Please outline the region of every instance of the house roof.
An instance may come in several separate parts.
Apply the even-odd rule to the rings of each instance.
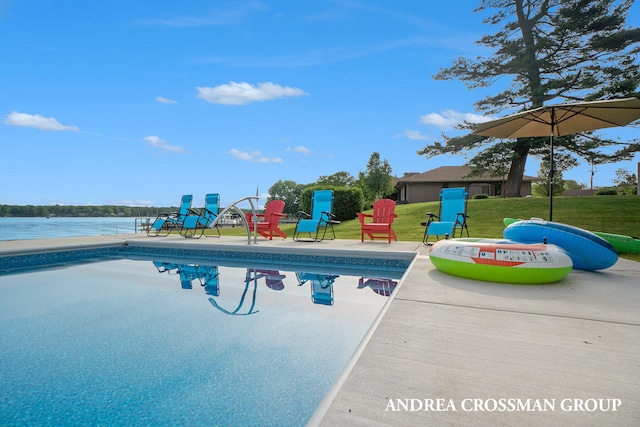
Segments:
[[[397,179],[397,183],[424,182],[487,182],[502,181],[507,177],[497,176],[491,176],[487,173],[470,177],[466,176],[473,170],[468,166],[442,166],[423,173],[415,174],[407,174],[403,177]],[[524,175],[522,181],[539,181],[540,178]]]

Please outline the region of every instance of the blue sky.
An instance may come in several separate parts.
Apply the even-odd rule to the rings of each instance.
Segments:
[[[459,56],[487,55],[473,43],[493,28],[482,24],[482,15],[472,13],[479,1],[304,0],[220,1],[113,0],[104,1],[0,0],[0,29],[4,40],[0,47],[0,143],[2,150],[0,204],[74,204],[177,205],[182,194],[194,194],[196,207],[203,205],[205,193],[220,192],[223,205],[258,191],[263,195],[279,179],[311,184],[321,176],[345,171],[357,178],[374,150],[390,163],[394,175],[465,163],[462,157],[442,156],[428,160],[415,153],[444,132],[452,136],[455,121],[474,116],[473,102],[496,89],[470,91],[459,81],[434,81],[431,76]],[[609,185],[619,167],[635,172],[640,155],[632,161],[597,168],[593,183],[597,186]],[[584,165],[563,175],[589,185],[589,167]],[[607,131],[623,138],[638,137],[637,127]],[[634,5],[628,25],[639,26],[640,8]],[[531,157],[525,173],[536,176],[539,164]]]

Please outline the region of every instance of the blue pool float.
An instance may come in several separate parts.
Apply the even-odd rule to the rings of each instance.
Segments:
[[[618,254],[614,247],[604,239],[584,229],[565,224],[547,221],[537,218],[527,220],[517,221],[507,226],[503,233],[504,238],[524,243],[539,243],[544,242],[556,245],[564,249],[573,261],[573,268],[581,270],[599,270],[608,268],[614,265],[618,259]]]

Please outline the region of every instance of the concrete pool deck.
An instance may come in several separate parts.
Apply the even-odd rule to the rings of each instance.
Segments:
[[[416,258],[356,357],[310,421],[310,425],[330,426],[497,425],[637,425],[640,421],[640,263],[622,259],[611,268],[598,272],[573,271],[561,282],[545,285],[512,285],[475,281],[451,276],[434,269],[428,258],[428,247],[416,242],[382,242],[339,240],[314,243],[258,239],[258,245],[247,245],[247,237],[204,238],[193,240],[176,237],[154,238],[138,235],[119,235],[79,238],[11,241],[0,241],[0,256],[25,252],[122,244],[133,240],[154,245],[230,245],[241,248],[304,252],[325,251],[349,254],[362,251],[391,253],[412,252]]]

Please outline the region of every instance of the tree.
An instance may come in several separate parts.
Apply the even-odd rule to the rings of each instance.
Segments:
[[[547,160],[540,163],[540,167],[538,177],[542,180],[532,186],[532,192],[534,196],[548,197],[549,195],[551,177],[550,174],[550,164]],[[554,165],[553,184],[553,195],[561,195],[566,189],[565,181],[564,181],[561,168],[556,168]]]
[[[381,160],[379,152],[373,152],[367,164],[366,171],[359,174],[359,184],[363,191],[367,205],[393,192],[392,178],[391,174],[392,170],[387,160]]]
[[[480,176],[486,173],[493,177],[501,177],[502,181],[499,186],[496,185],[496,191],[499,187],[499,194],[504,195],[505,179],[509,171],[509,166],[511,162],[511,158],[509,154],[512,144],[509,142],[500,142],[478,154],[473,160],[468,163],[471,169],[470,177],[476,176]]]
[[[284,213],[288,215],[295,215],[300,209],[300,195],[307,185],[297,183],[291,180],[284,180],[286,181],[279,180],[268,189],[269,195],[267,201],[276,199],[283,200],[285,203]]]
[[[618,194],[637,194],[637,185],[638,183],[636,175],[622,168],[616,170],[616,178],[612,181],[618,188]]]
[[[503,26],[495,34],[485,35],[476,43],[493,50],[493,56],[474,58],[457,58],[451,67],[440,70],[433,78],[440,80],[460,79],[471,89],[488,87],[506,77],[511,78],[511,85],[493,96],[488,96],[474,103],[477,109],[489,114],[495,114],[508,108],[534,109],[552,100],[581,99],[592,100],[633,95],[640,83],[640,65],[637,58],[640,51],[640,29],[625,27],[626,17],[634,0],[483,0],[475,12],[495,10],[494,14],[484,19],[484,23]],[[555,145],[577,156],[603,163],[632,158],[634,152],[640,151],[640,144],[637,139],[620,149],[619,142],[591,136],[574,135],[555,139]],[[527,158],[530,154],[539,157],[548,151],[548,138],[519,138],[510,144],[511,163],[506,183],[506,197],[519,197]],[[444,142],[434,142],[417,153],[429,158],[441,154],[480,150],[480,154],[495,143],[494,139],[468,134],[460,137],[443,137]],[[483,159],[478,155],[470,161],[477,166],[483,164]],[[458,127],[463,130],[473,130],[474,124],[466,123]],[[616,152],[606,153],[601,149],[616,146]]]
[[[565,191],[566,190],[585,190],[587,187],[587,185],[583,183],[579,183],[575,180],[564,180]]]
[[[323,185],[335,187],[351,187],[355,185],[355,179],[352,175],[345,171],[341,171],[329,176],[320,176],[315,185]]]

